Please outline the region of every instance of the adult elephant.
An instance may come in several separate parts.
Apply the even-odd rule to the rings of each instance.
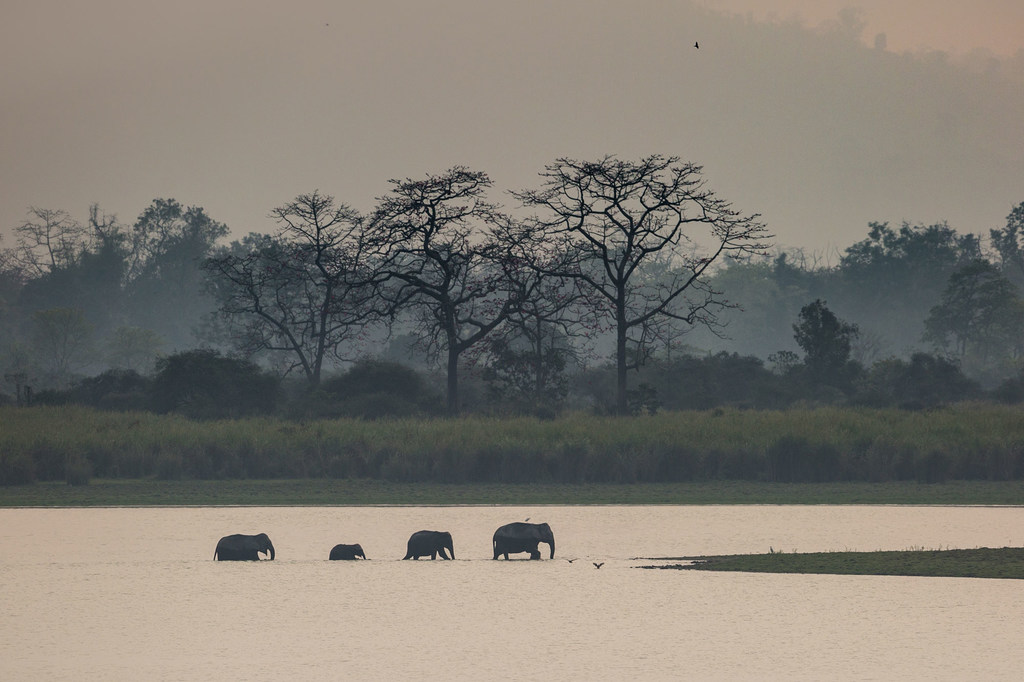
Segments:
[[[355,560],[359,558],[366,559],[365,553],[359,544],[338,544],[331,549],[329,556],[329,560]]]
[[[537,524],[522,522],[515,522],[499,527],[493,535],[493,559],[497,560],[501,554],[507,561],[510,553],[516,553],[529,552],[532,560],[541,559],[538,544],[542,542],[548,544],[550,549],[550,558],[554,558],[555,542],[550,526],[546,523]]]
[[[407,552],[403,559],[412,559],[417,560],[422,556],[429,556],[434,561],[439,553],[444,560],[454,559],[454,553],[452,536],[449,532],[422,530],[412,534],[408,541]],[[450,556],[445,552],[450,552]]]
[[[274,547],[268,536],[264,532],[257,535],[250,535],[238,534],[226,536],[220,539],[215,550],[214,560],[229,561],[256,561],[260,559],[259,554],[268,554],[271,561],[276,557]]]

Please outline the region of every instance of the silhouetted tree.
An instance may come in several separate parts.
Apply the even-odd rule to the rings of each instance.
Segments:
[[[299,369],[312,388],[319,384],[326,361],[345,359],[346,344],[357,338],[365,326],[379,318],[386,308],[374,290],[376,257],[369,246],[363,218],[351,207],[336,204],[333,197],[315,192],[302,195],[272,212],[280,227],[274,236],[251,235],[243,244],[236,244],[232,249],[207,260],[205,268],[213,275],[213,286],[222,316],[227,323],[235,346],[247,355],[268,351],[286,357],[289,369]]]
[[[1005,226],[1000,229],[994,229],[990,231],[990,241],[999,256],[1002,274],[1019,286],[1024,285],[1024,201],[1013,208],[1007,217]]]
[[[190,347],[194,342],[194,333],[204,316],[215,310],[215,303],[204,290],[203,263],[213,251],[216,242],[228,234],[228,229],[224,224],[214,220],[200,206],[185,207],[173,199],[155,199],[138,218],[131,234],[132,254],[128,272],[129,323],[135,326],[153,329],[172,348]]]
[[[988,261],[977,260],[952,274],[939,304],[932,308],[926,321],[924,339],[933,343],[937,348],[949,349],[963,361],[970,356],[983,366],[994,360],[1018,354],[1024,323],[1024,303],[1017,297],[1017,288]]]
[[[565,258],[550,268],[551,273],[580,282],[595,300],[602,301],[602,314],[614,330],[617,383],[616,410],[623,415],[628,412],[627,370],[643,363],[651,347],[672,337],[674,324],[715,326],[717,312],[731,305],[709,282],[709,267],[724,256],[763,252],[770,237],[756,215],[743,216],[707,188],[700,166],[680,162],[678,158],[653,155],[636,162],[624,161],[609,156],[596,161],[558,160],[543,171],[544,188],[513,193],[527,206],[542,210],[534,225]],[[669,268],[652,278],[650,267],[667,263]]]
[[[799,313],[798,323],[793,325],[794,338],[805,354],[804,362],[810,380],[815,383],[833,386],[840,388],[848,388],[852,375],[850,360],[853,341],[859,333],[857,325],[844,322],[828,309],[825,301],[818,299],[804,306]]]
[[[51,272],[68,268],[77,263],[81,255],[88,247],[88,230],[65,211],[35,207],[29,207],[30,218],[14,229],[16,245],[8,251],[8,258],[23,269],[27,277],[34,278]]]
[[[553,266],[563,259],[531,226],[515,221],[507,221],[496,235],[506,251],[500,261],[505,275],[515,293],[513,306],[505,323],[492,334],[487,344],[487,363],[484,376],[496,401],[542,414],[553,414],[567,390],[565,370],[571,361],[580,363],[589,352],[589,344],[600,332],[598,314],[588,293],[577,281],[552,274]]]
[[[828,300],[845,315],[859,321],[866,332],[871,332],[878,342],[881,354],[900,352],[919,343],[927,312],[939,299],[951,273],[981,256],[980,239],[974,234],[961,235],[945,223],[924,226],[905,223],[897,230],[884,223],[872,222],[869,226],[869,237],[846,248],[837,269],[821,280],[821,287],[812,295]]]
[[[372,221],[373,238],[381,250],[381,271],[390,279],[383,292],[395,312],[410,311],[416,325],[412,333],[427,341],[431,352],[445,356],[448,413],[455,414],[460,410],[458,377],[460,358],[506,320],[514,305],[515,290],[506,277],[501,263],[506,249],[495,236],[494,228],[509,221],[484,196],[493,183],[485,173],[455,167],[443,173],[420,180],[392,180],[393,190],[381,199]]]

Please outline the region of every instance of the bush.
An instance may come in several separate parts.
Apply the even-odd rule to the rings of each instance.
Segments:
[[[430,395],[421,376],[414,370],[398,363],[373,359],[359,361],[343,374],[323,381],[319,389],[308,401],[303,411],[321,416],[373,419],[422,416],[439,413],[437,408],[441,403]]]
[[[151,381],[134,370],[112,369],[97,376],[81,380],[70,393],[71,402],[108,410],[125,411],[142,409],[148,406],[148,394]]]
[[[231,418],[272,413],[277,405],[281,382],[275,377],[262,371],[252,362],[224,357],[211,350],[193,350],[162,358],[157,365],[158,371],[152,386],[152,405],[159,413],[178,412],[193,418],[212,419]]]
[[[874,407],[899,407],[905,409],[924,409],[974,398],[980,394],[980,387],[964,375],[958,365],[947,358],[923,353],[914,353],[908,361],[897,358],[891,358],[877,362],[860,380],[854,403]]]

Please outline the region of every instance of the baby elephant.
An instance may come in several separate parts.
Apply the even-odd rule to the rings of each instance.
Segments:
[[[359,558],[366,559],[365,553],[359,544],[338,544],[330,550],[329,560],[355,560]]]

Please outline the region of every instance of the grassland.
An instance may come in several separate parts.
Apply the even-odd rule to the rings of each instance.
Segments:
[[[782,553],[696,557],[688,564],[647,565],[642,568],[674,568],[684,570],[817,574],[957,577],[1024,579],[1024,548],[976,548],[972,549],[805,553]]]
[[[1023,504],[1024,496],[1024,410],[1017,406],[968,404],[927,411],[822,408],[780,411],[720,410],[622,418],[577,414],[555,419],[465,417],[457,419],[364,421],[348,419],[297,421],[273,418],[196,421],[173,415],[103,412],[77,407],[0,407],[0,504],[180,504],[526,503],[530,504],[673,503],[720,503]]]

